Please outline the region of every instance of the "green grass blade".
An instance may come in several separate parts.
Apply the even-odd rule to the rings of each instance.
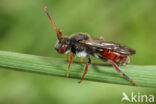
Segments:
[[[0,67],[3,67],[16,70],[23,71],[38,73],[42,74],[46,74],[55,76],[66,77],[68,62],[64,60],[60,59],[32,55],[17,53],[12,52],[0,51]],[[108,65],[93,64],[89,66],[89,69],[87,74],[84,80],[88,80],[92,81],[108,83],[116,84],[129,85],[134,85],[126,79],[115,70],[112,66]],[[120,66],[120,67],[122,70],[124,72],[130,77],[137,82],[140,86],[145,87],[156,87],[156,67],[155,65],[151,66],[130,65],[129,65],[125,66]],[[80,79],[83,73],[83,70],[85,65],[84,63],[76,62],[71,63],[70,78],[75,78]]]

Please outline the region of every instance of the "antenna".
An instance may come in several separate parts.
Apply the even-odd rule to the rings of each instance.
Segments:
[[[48,8],[46,7],[44,8],[46,13],[49,18],[52,25],[56,33],[57,35],[58,33],[57,28],[53,20],[48,11]]]

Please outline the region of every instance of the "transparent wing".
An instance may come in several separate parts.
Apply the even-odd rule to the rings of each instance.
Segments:
[[[135,50],[123,45],[117,43],[101,40],[103,39],[91,39],[93,40],[88,40],[80,41],[79,43],[82,45],[86,45],[92,47],[96,47],[98,51],[98,49],[108,49],[123,55],[131,55],[136,53],[136,51]]]

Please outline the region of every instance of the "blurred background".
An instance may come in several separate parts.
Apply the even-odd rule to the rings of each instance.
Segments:
[[[62,29],[64,35],[69,36],[74,33],[79,32],[84,32],[89,34],[93,37],[98,38],[101,36],[108,41],[113,41],[119,43],[124,44],[132,48],[136,49],[137,54],[131,57],[131,64],[138,65],[156,65],[156,53],[155,55],[156,47],[156,12],[156,1],[152,0],[91,0],[0,0],[0,50],[16,52],[50,57],[66,58],[66,55],[60,55],[54,50],[54,46],[57,40],[55,32],[51,25],[49,20],[47,16],[44,11],[44,7],[48,6],[50,14],[51,14],[58,28]],[[121,103],[122,93],[123,91],[130,95],[132,91],[136,93],[140,92],[142,94],[152,94],[156,95],[156,89],[150,88],[142,88],[111,84],[101,83],[85,81],[81,84],[77,84],[77,80],[36,74],[7,70],[3,68],[0,68],[0,104],[71,104],[97,104],[101,103],[112,104],[117,104]]]

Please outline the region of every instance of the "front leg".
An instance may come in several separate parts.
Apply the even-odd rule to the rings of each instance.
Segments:
[[[87,73],[88,69],[88,67],[91,63],[91,59],[89,55],[87,55],[88,61],[86,64],[85,68],[84,69],[84,73],[81,79],[78,83],[81,83]]]
[[[69,61],[69,53],[67,53],[67,61]]]

